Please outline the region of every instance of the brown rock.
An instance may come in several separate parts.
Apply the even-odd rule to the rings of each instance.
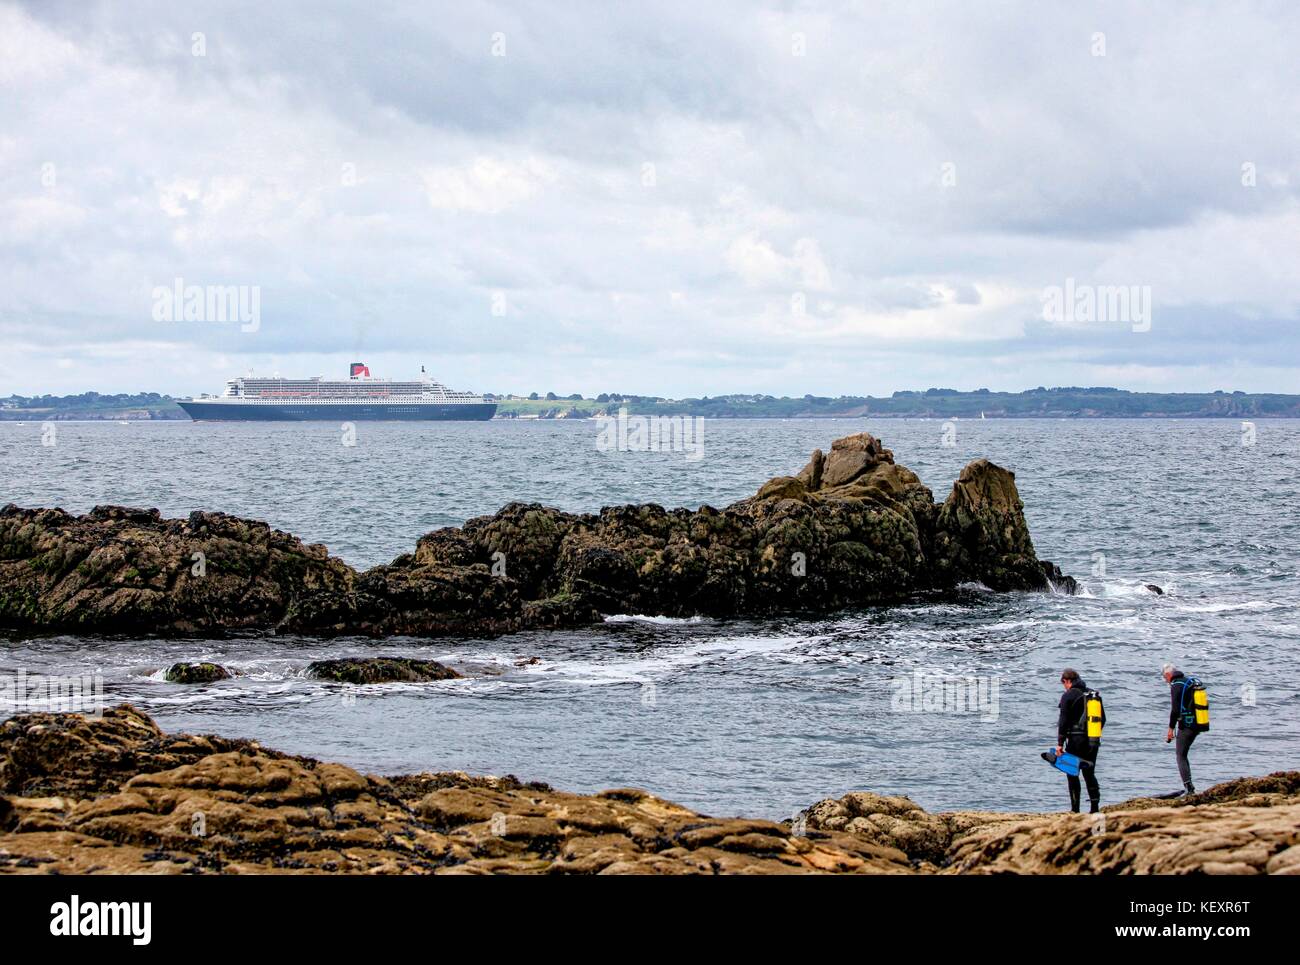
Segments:
[[[761,487],[756,497],[760,500],[769,499],[793,499],[806,502],[808,490],[799,478],[787,476],[782,476],[771,479]]]
[[[958,581],[978,581],[994,590],[1029,589],[1047,589],[1048,577],[1034,550],[1013,473],[984,459],[979,459],[967,464],[937,515],[933,548],[934,564],[939,574]]]
[[[775,821],[709,817],[633,788],[587,796],[555,791],[544,785],[451,772],[375,779],[343,766],[267,751],[253,742],[161,733],[148,718],[124,704],[96,720],[69,714],[32,714],[13,718],[0,727],[0,871],[62,873],[236,873],[501,874],[1084,873],[1300,873],[1300,771],[1229,782],[1177,803],[1136,801],[1106,809],[1100,829],[1090,815],[929,814],[907,798],[857,792],[810,807],[804,836]]]
[[[956,840],[948,855],[949,872],[966,873],[1075,874],[1272,874],[1293,865],[1296,829],[1300,824],[1300,800],[1289,804],[1265,808],[1218,805],[1144,809],[1139,811],[1108,810],[1101,825],[1086,815],[1064,815],[989,825],[976,829]]]
[[[29,715],[6,722],[7,741],[0,767],[18,789],[36,783],[68,789],[60,797],[0,796],[0,871],[80,873],[96,872],[347,873],[578,873],[796,873],[875,870],[907,871],[903,855],[791,838],[787,830],[772,822],[709,818],[637,789],[620,789],[593,796],[568,794],[509,778],[481,778],[455,773],[404,776],[390,780],[367,777],[345,767],[267,751],[250,742],[162,735],[147,717],[124,705],[97,721],[71,715]],[[96,761],[103,788],[69,772]],[[37,783],[31,763],[14,762],[13,753],[49,765]],[[78,753],[62,757],[76,742],[83,745]]]
[[[818,488],[832,488],[847,484],[883,462],[893,463],[893,453],[885,449],[875,437],[867,433],[860,433],[834,441],[830,455],[826,459]]]
[[[814,492],[820,490],[824,468],[824,453],[819,447],[813,451],[810,461],[800,472],[797,478],[805,484],[807,491]]]
[[[1298,873],[1295,828],[1300,826],[1300,772],[1280,772],[1267,777],[1237,779],[1174,802],[1141,798],[1105,808],[1100,816],[961,812],[928,814],[908,799],[859,792],[819,802],[806,812],[807,828],[846,833],[904,851],[919,870],[947,873],[1084,874],[1175,874]]]

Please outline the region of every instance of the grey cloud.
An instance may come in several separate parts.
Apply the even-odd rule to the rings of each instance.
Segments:
[[[0,9],[21,46],[0,111],[0,332],[22,347],[0,369],[4,384],[109,389],[133,372],[113,346],[151,353],[164,390],[183,391],[221,359],[259,365],[347,353],[446,356],[445,380],[481,380],[484,371],[531,372],[557,389],[596,391],[574,359],[596,360],[629,391],[699,394],[735,390],[839,393],[887,357],[898,389],[979,359],[1028,384],[1053,384],[1054,374],[1141,364],[1169,385],[1217,371],[1229,387],[1280,389],[1278,369],[1299,359],[1293,267],[1277,250],[1300,224],[1300,100],[1290,48],[1300,13],[1264,3],[1178,16],[1166,8],[933,5],[565,4],[383,5],[238,3],[192,9],[155,1],[123,4],[44,2]],[[1040,289],[1065,280],[1154,285],[1158,315],[1147,337],[1102,328],[1055,330],[1036,318]],[[157,325],[147,315],[150,288],[173,279],[261,287],[266,322],[252,338],[209,326]],[[206,33],[207,56],[189,55],[192,32]],[[506,58],[490,55],[493,33],[505,34]],[[1090,52],[1094,31],[1106,33],[1106,56]],[[1241,184],[1244,162],[1256,164],[1256,186]],[[789,310],[796,292],[808,300],[804,316]],[[44,163],[58,171],[54,187],[40,181]],[[495,294],[506,297],[507,315],[491,314]]]

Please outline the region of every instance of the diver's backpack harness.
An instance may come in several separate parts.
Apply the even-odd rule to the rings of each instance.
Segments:
[[[1198,732],[1208,731],[1210,727],[1207,689],[1199,678],[1192,676],[1184,676],[1181,681],[1183,686],[1180,698],[1180,722],[1182,726]],[[1190,704],[1188,700],[1189,691],[1191,696]]]

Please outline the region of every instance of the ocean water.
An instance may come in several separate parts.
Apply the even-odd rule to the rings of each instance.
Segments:
[[[856,789],[906,794],[928,809],[1060,810],[1066,803],[1064,780],[1037,756],[1053,742],[1060,669],[1071,665],[1104,694],[1108,718],[1098,769],[1105,802],[1178,788],[1172,746],[1163,742],[1168,700],[1159,665],[1169,659],[1206,679],[1212,702],[1212,731],[1197,740],[1192,756],[1197,784],[1300,766],[1300,547],[1300,421],[1260,420],[1251,446],[1237,421],[962,420],[949,447],[939,420],[708,421],[698,461],[679,453],[600,452],[592,421],[361,425],[353,448],[332,424],[60,423],[53,446],[42,445],[41,425],[0,423],[0,501],[84,511],[101,502],[159,508],[168,516],[206,508],[264,519],[363,567],[391,560],[424,533],[524,499],[582,511],[625,502],[721,506],[752,493],[770,476],[798,471],[812,449],[854,431],[871,430],[942,499],[966,461],[983,455],[1015,471],[1038,552],[1082,580],[1082,595],[995,594],[974,585],[953,595],[807,619],[736,621],[651,619],[625,613],[589,629],[481,639],[359,639],[91,640],[68,637],[0,641],[0,674],[102,674],[109,702],[131,701],[165,727],[253,738],[280,750],[337,760],[376,774],[455,769],[541,780],[576,792],[637,785],[708,813],[785,817],[817,800]],[[462,681],[356,689],[303,678],[310,660],[343,655],[404,655],[440,660],[468,674]],[[242,675],[211,686],[176,686],[160,679],[168,663],[214,659]],[[0,698],[0,717],[20,709]]]

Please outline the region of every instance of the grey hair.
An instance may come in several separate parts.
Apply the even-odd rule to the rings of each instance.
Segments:
[[[1162,673],[1171,675],[1177,671],[1176,666],[1171,663],[1165,663],[1162,667]]]

